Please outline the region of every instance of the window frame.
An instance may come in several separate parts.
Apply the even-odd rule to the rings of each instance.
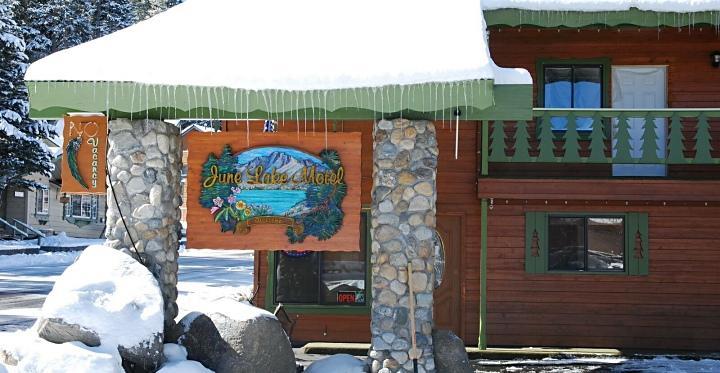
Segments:
[[[371,254],[371,215],[369,206],[363,206],[361,209],[361,214],[366,214],[366,227],[365,231],[359,233],[365,235],[366,250],[365,255],[366,270],[365,285],[365,305],[347,305],[333,304],[327,305],[314,303],[310,304],[286,303],[282,304],[287,313],[308,314],[327,314],[350,315],[362,315],[370,313],[372,301],[372,267],[370,262]],[[268,264],[267,279],[265,293],[265,309],[273,313],[278,304],[275,300],[276,276],[276,251],[269,251],[267,255]]]
[[[544,80],[546,67],[571,67],[569,68],[588,66],[600,66],[602,70],[601,73],[601,92],[602,96],[601,103],[601,108],[606,108],[610,107],[610,98],[611,60],[608,56],[602,58],[580,59],[561,59],[543,58],[537,60],[536,65],[538,87],[537,96],[537,106],[545,108],[545,87]]]
[[[574,212],[554,211],[550,212],[542,211],[527,211],[525,215],[525,272],[532,274],[563,275],[607,275],[614,276],[621,275],[628,276],[649,275],[649,245],[648,214],[644,212]],[[624,221],[624,266],[623,271],[600,270],[584,270],[580,271],[564,270],[549,270],[549,217],[581,217],[586,218],[601,217],[622,217]],[[637,233],[640,235],[642,249],[640,258],[635,257],[635,242]],[[537,240],[537,247],[534,247],[534,240]],[[534,255],[533,251],[538,251],[538,255]]]
[[[36,188],[35,194],[36,192],[35,205],[35,215],[41,215],[45,216],[49,215],[49,188],[46,186]],[[42,210],[37,209],[40,206],[42,206]]]
[[[548,222],[547,227],[547,239],[548,243],[546,243],[548,259],[547,266],[548,264],[547,273],[569,273],[586,272],[609,273],[622,273],[626,272],[628,265],[627,229],[626,214],[608,214],[606,215],[586,214],[547,213]],[[595,218],[607,218],[609,219],[618,218],[623,220],[623,271],[610,269],[578,270],[551,270],[549,267],[549,256],[550,252],[549,248],[550,232],[549,218],[583,218],[583,231],[584,239],[583,243],[584,249],[584,267],[588,268],[589,245],[588,232],[588,219]]]
[[[83,195],[74,194],[70,196],[70,200],[69,202],[70,206],[69,210],[70,214],[67,216],[79,220],[93,220],[94,217],[97,217],[97,212],[98,204],[95,200],[99,197],[96,196],[88,195],[83,194]],[[80,198],[80,215],[75,215],[73,205],[73,200],[76,198]],[[87,196],[87,201],[86,205],[89,205],[88,214],[87,216],[83,215],[83,201]]]

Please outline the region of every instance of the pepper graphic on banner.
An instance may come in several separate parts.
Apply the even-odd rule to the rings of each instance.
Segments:
[[[64,117],[63,142],[62,179],[61,192],[79,194],[106,194],[106,154],[107,132],[107,117],[100,115],[69,115]]]

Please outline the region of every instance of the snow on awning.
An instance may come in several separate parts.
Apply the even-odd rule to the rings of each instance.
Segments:
[[[391,113],[403,111],[426,113],[450,112],[457,107],[465,108],[470,118],[495,104],[493,92],[495,84],[529,85],[533,82],[526,70],[496,68],[489,55],[483,15],[479,0],[370,0],[359,2],[328,0],[297,1],[293,0],[189,0],[150,19],[109,35],[49,56],[31,65],[26,75],[31,95],[31,116],[36,117],[55,117],[66,111],[96,111],[159,116],[166,118],[230,118],[274,114],[327,116],[342,118],[377,117],[377,113]]]
[[[659,27],[663,26],[672,27],[698,26],[707,25],[720,26],[720,0],[482,0],[487,24],[491,26],[516,26],[527,25],[543,27],[583,27],[599,25],[616,26]]]

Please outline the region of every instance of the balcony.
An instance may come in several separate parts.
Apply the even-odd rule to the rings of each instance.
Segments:
[[[488,139],[483,141],[482,153],[489,163],[603,164],[608,165],[618,164],[693,165],[720,165],[720,109],[538,109],[533,109],[533,121],[495,121],[490,123],[491,130],[484,128],[483,135]],[[488,170],[484,161],[483,170]]]

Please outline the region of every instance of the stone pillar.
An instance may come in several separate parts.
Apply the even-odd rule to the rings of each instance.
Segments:
[[[111,189],[107,192],[106,239],[113,248],[127,252],[137,259],[132,243],[132,239],[143,263],[154,275],[160,285],[165,303],[165,333],[172,329],[178,311],[176,303],[177,294],[178,248],[180,222],[181,187],[180,182],[182,162],[179,128],[157,120],[136,120],[117,119],[110,122],[108,165],[110,179],[119,203],[119,211]],[[125,220],[124,225],[120,212]]]
[[[438,151],[434,125],[427,121],[412,121],[400,119],[392,121],[380,121],[374,125],[374,162],[372,200],[372,295],[371,330],[372,336],[369,358],[372,373],[413,372],[413,363],[408,354],[412,347],[410,326],[408,276],[412,276],[413,292],[415,299],[416,341],[423,354],[418,361],[418,372],[435,372],[432,341],[434,264],[432,239],[435,227],[436,173]],[[407,274],[408,262],[412,263],[413,274]]]

